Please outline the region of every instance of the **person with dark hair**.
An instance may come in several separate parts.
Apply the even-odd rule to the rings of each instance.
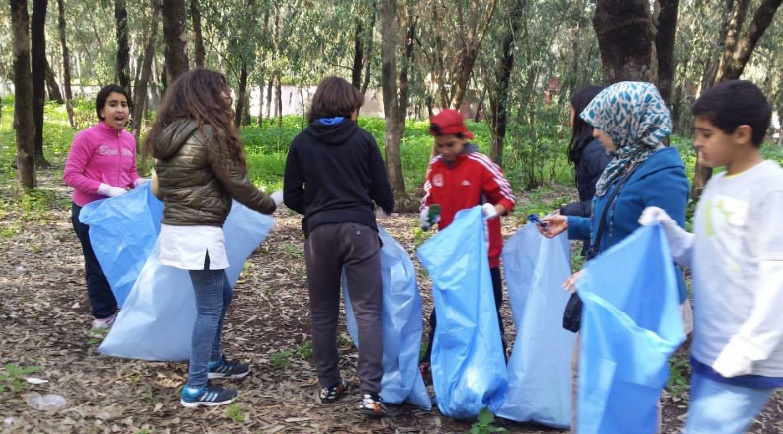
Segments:
[[[689,409],[684,432],[688,434],[741,434],[778,388],[783,387],[783,316],[779,313],[783,305],[783,233],[780,229],[780,217],[783,213],[783,170],[776,162],[762,159],[760,148],[771,119],[770,106],[760,89],[747,80],[729,80],[707,89],[695,103],[693,109],[695,132],[694,147],[702,164],[707,167],[725,167],[726,171],[712,177],[703,191],[694,216],[692,234],[681,229],[664,210],[654,207],[646,208],[640,220],[643,225],[658,222],[663,226],[673,257],[678,264],[691,268],[695,326],[691,352],[692,377]]]
[[[322,404],[332,404],[345,393],[346,388],[339,371],[336,331],[339,315],[340,287],[341,276],[344,270],[351,305],[355,315],[360,345],[357,369],[362,397],[360,412],[370,416],[384,416],[387,410],[380,397],[383,373],[382,288],[380,261],[381,246],[375,218],[392,214],[394,199],[380,151],[372,135],[358,126],[356,121],[364,97],[349,81],[330,75],[318,84],[307,117],[309,125],[294,138],[288,153],[284,179],[284,201],[289,208],[303,215],[302,226],[305,237],[305,255],[314,358],[320,387],[319,398]]]
[[[136,143],[134,137],[124,129],[129,120],[130,110],[130,97],[125,89],[115,84],[103,86],[97,94],[96,109],[98,124],[77,134],[74,139],[66,161],[63,178],[66,185],[73,187],[71,221],[82,248],[85,260],[85,274],[93,319],[92,326],[93,331],[100,332],[112,326],[118,309],[118,304],[91,245],[89,234],[89,226],[80,222],[79,217],[83,206],[94,201],[110,197],[120,196],[130,189],[148,181],[138,176],[136,164]]]
[[[260,213],[271,215],[282,201],[282,191],[267,195],[257,189],[248,179],[243,149],[236,129],[233,125],[230,91],[224,76],[216,71],[195,69],[182,74],[168,89],[145,143],[145,151],[154,157],[156,176],[154,192],[164,202],[163,217],[159,239],[161,264],[187,270],[194,288],[197,313],[194,325],[187,383],[181,392],[181,404],[186,407],[211,406],[233,402],[239,394],[236,390],[216,386],[207,381],[213,379],[239,379],[249,374],[249,365],[228,361],[222,351],[221,338],[226,312],[233,297],[233,290],[224,271],[229,266],[222,227],[232,206],[232,199]]]
[[[434,136],[435,148],[438,154],[431,159],[425,176],[424,195],[420,210],[421,228],[426,230],[437,222],[438,230],[442,230],[452,223],[458,211],[480,205],[486,219],[488,235],[488,261],[504,357],[507,348],[500,309],[502,302],[502,285],[500,267],[500,257],[503,245],[500,218],[513,211],[515,197],[508,181],[503,175],[501,168],[486,156],[480,153],[476,145],[467,141],[474,138],[473,133],[467,129],[462,114],[455,110],[445,109],[430,118],[430,133]],[[430,361],[437,322],[434,308],[429,318],[430,330],[427,350],[420,360],[420,371],[426,377],[432,367]]]
[[[641,82],[620,82],[612,85],[600,92],[578,116],[594,127],[593,134],[613,157],[597,182],[591,217],[552,215],[541,219],[546,224],[537,226],[540,232],[550,238],[567,231],[569,239],[591,240],[588,259],[600,254],[625,239],[640,226],[638,219],[646,206],[657,206],[666,210],[680,226],[684,226],[689,187],[683,161],[676,149],[665,146],[665,140],[671,132],[671,120],[669,111],[658,90],[653,84]],[[572,431],[577,431],[577,409],[579,337],[572,358]],[[690,331],[690,307],[688,303],[684,278],[678,270],[677,277],[686,333]],[[576,273],[563,284],[567,288],[575,290]]]
[[[570,123],[572,133],[568,148],[568,161],[575,166],[575,182],[578,193],[578,201],[566,204],[560,208],[559,213],[568,216],[590,217],[592,212],[592,199],[595,193],[595,185],[610,159],[605,149],[599,140],[593,136],[593,126],[583,120],[579,115],[592,100],[603,88],[596,86],[589,86],[575,91],[571,98]]]

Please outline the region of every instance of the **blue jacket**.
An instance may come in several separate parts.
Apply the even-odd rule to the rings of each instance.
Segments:
[[[608,207],[606,213],[606,222],[598,253],[603,252],[629,235],[639,227],[638,219],[645,207],[656,206],[666,211],[680,226],[684,228],[685,216],[689,192],[689,184],[681,157],[675,148],[663,148],[652,155],[637,168]],[[603,213],[609,199],[622,179],[621,176],[607,191],[605,195],[593,199],[593,218],[568,216],[568,239],[591,240],[594,244],[599,226],[599,220]],[[686,298],[685,282],[678,268],[681,302]]]

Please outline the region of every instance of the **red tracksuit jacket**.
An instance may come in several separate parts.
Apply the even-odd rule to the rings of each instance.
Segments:
[[[486,156],[474,150],[476,145],[466,144],[466,152],[459,155],[453,163],[446,163],[439,154],[430,161],[424,184],[425,195],[422,201],[422,208],[438,203],[441,207],[440,221],[438,223],[439,230],[447,227],[453,220],[458,211],[488,202],[494,205],[501,204],[509,213],[513,210],[515,199],[510,185],[503,175],[499,166]],[[489,239],[488,257],[490,268],[498,268],[503,242],[501,232],[500,219],[487,220]]]

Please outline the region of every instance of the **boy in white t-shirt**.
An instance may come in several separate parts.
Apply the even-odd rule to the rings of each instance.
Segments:
[[[693,109],[695,132],[694,148],[698,151],[701,164],[710,167],[726,167],[726,171],[715,175],[704,189],[694,217],[693,234],[685,232],[661,209],[650,207],[643,212],[639,223],[660,222],[663,226],[675,260],[679,265],[691,267],[694,304],[694,335],[691,353],[692,372],[691,399],[684,434],[741,434],[778,388],[783,387],[783,241],[783,231],[780,224],[783,213],[783,170],[776,162],[762,159],[760,147],[771,118],[770,106],[760,90],[748,81],[730,80],[709,89],[695,102]]]

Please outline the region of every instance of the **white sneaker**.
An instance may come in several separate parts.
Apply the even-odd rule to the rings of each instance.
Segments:
[[[117,316],[117,313],[115,313],[110,316],[106,318],[98,319],[94,319],[92,323],[92,330],[103,330],[111,328]]]

